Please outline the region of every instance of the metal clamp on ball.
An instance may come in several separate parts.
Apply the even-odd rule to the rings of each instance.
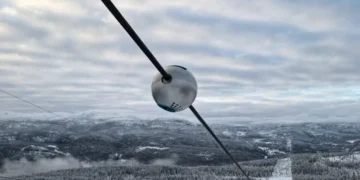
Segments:
[[[163,76],[161,79],[162,83],[167,84],[171,83],[172,79],[172,77],[169,73],[167,78]]]

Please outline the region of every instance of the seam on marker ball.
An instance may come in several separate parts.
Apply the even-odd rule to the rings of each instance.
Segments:
[[[172,112],[176,112],[176,110],[172,108],[161,104],[157,104],[158,106],[167,111]]]
[[[173,66],[178,67],[183,69],[186,70],[188,70],[186,68],[178,65],[170,65]]]

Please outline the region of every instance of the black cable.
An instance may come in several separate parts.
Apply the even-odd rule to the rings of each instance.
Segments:
[[[165,80],[171,80],[171,76],[167,73],[156,59],[150,51],[138,36],[128,23],[115,6],[111,1],[112,0],[101,0],[104,4],[117,20],[127,32],[139,47],[154,65],[163,76]],[[250,180],[250,178],[236,161],[226,148],[217,137],[195,109],[193,106],[190,106],[190,109],[208,131],[213,137],[225,152],[247,178],[249,180]]]
[[[163,68],[151,52],[132,28],[126,20],[122,15],[111,1],[112,0],[102,0],[103,3],[117,20],[131,37],[135,42],[138,46],[153,64],[163,76],[165,80],[171,80],[171,77]]]
[[[24,102],[31,105],[44,111],[52,114],[58,117],[63,118],[63,117],[53,112],[39,106],[35,104],[25,100],[21,98],[10,93],[0,89],[0,91],[15,98]]]
[[[353,146],[349,148],[348,153],[347,151],[346,155],[342,156],[342,157],[339,161],[339,162],[345,159],[346,157],[351,155],[352,152],[353,154],[353,150],[355,150],[360,144],[360,140],[356,140],[358,141],[355,141]]]
[[[356,147],[360,145],[360,140],[356,140],[358,141],[355,141],[354,145],[349,149],[349,153],[351,153],[354,149],[355,151]]]
[[[234,158],[229,152],[226,148],[218,138],[212,130],[203,119],[193,106],[192,105],[189,107],[190,109],[202,124],[208,131],[217,142],[220,146],[230,158],[242,172],[246,177],[246,178],[250,180],[250,178],[245,172]]]

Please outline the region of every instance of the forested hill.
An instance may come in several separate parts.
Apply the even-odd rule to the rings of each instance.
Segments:
[[[0,121],[0,176],[12,176],[52,171],[61,169],[70,169],[76,173],[83,173],[83,171],[105,171],[109,168],[122,172],[132,171],[138,167],[128,166],[130,162],[135,162],[136,166],[141,165],[145,172],[135,170],[137,174],[127,173],[136,177],[148,176],[145,169],[158,168],[158,165],[165,165],[176,172],[184,171],[191,174],[202,174],[196,171],[206,171],[198,166],[210,168],[213,173],[218,172],[214,169],[218,166],[225,167],[231,163],[228,158],[216,145],[214,141],[201,125],[178,119],[163,119],[147,120],[125,119],[120,120],[114,119],[102,119],[81,118],[77,119],[53,121],[37,120],[8,120]],[[274,170],[274,167],[291,166],[292,177],[305,177],[309,175],[321,174],[323,177],[332,168],[337,166],[349,168],[338,172],[344,175],[352,174],[354,167],[358,167],[356,163],[339,163],[326,160],[327,154],[346,153],[350,148],[355,152],[360,150],[356,145],[360,138],[360,123],[318,123],[276,124],[221,125],[211,124],[215,132],[238,161],[249,163],[248,170],[255,177],[266,177],[271,173],[284,175]],[[251,165],[254,159],[266,162],[270,161],[272,165]],[[306,158],[297,158],[297,155],[307,154],[312,155]],[[312,156],[319,154],[326,159],[318,158],[314,161]],[[219,178],[231,178],[231,176],[224,177],[220,175],[212,174]],[[291,158],[282,164],[276,161]],[[89,167],[94,169],[77,169],[83,167]],[[165,170],[164,176],[169,176]],[[183,176],[180,174],[176,174],[173,176]],[[69,172],[64,170],[59,172]]]
[[[177,157],[176,165],[219,165],[228,163],[228,158],[216,145],[213,140],[201,125],[182,120],[173,119],[163,120],[137,120],[133,119],[121,120],[111,119],[113,120],[76,119],[65,121],[38,121],[18,120],[0,121],[0,162],[6,159],[13,160],[18,160],[24,157],[31,161],[38,158],[73,157],[82,161],[101,161],[110,159],[117,160],[121,159],[125,160],[134,159],[142,163],[150,163],[156,159]],[[285,157],[289,154],[325,152],[342,152],[352,147],[360,138],[360,124],[348,123],[323,124],[313,123],[303,123],[299,124],[270,124],[239,126],[227,125],[211,125],[219,137],[239,161],[278,157]]]
[[[126,180],[242,180],[246,178],[241,173],[234,165],[212,166],[202,166],[194,167],[172,166],[146,165],[135,165],[131,166],[112,166],[85,168],[62,170],[45,173],[41,173],[33,175],[5,178],[11,180],[69,180],[82,180],[86,179],[91,180],[107,179]],[[304,154],[292,155],[291,158],[277,159],[268,159],[243,162],[241,163],[247,174],[249,174],[252,178],[260,180],[349,180],[360,180],[360,153],[356,153],[350,156],[344,156],[344,154],[330,154]]]

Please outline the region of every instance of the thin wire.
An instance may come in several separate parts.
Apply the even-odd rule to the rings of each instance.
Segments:
[[[130,25],[122,15],[111,1],[112,0],[102,0],[103,3],[117,20],[131,37],[138,46],[153,64],[163,76],[165,80],[171,80],[171,76],[167,73],[157,60],[155,57],[143,42]]]
[[[348,154],[352,153],[352,151],[356,149],[358,145],[359,147],[360,144],[360,140],[357,140],[351,148],[350,148],[348,153],[350,153]]]
[[[12,96],[12,97],[22,101],[30,105],[42,110],[46,112],[54,115],[61,118],[65,118],[55,113],[40,106],[30,102],[21,98],[6,91],[0,89],[0,91],[10,96]]]
[[[171,76],[167,73],[146,46],[131,27],[115,6],[111,1],[112,0],[101,0],[104,4],[113,15],[132,38],[139,47],[149,59],[158,70],[163,76],[167,81],[168,77],[171,81]],[[249,180],[250,180],[250,178],[236,161],[226,148],[217,137],[213,132],[211,129],[199,114],[193,106],[189,106],[191,110],[198,119],[208,131],[221,147],[225,152],[241,171],[246,177]]]
[[[190,109],[202,124],[208,131],[211,135],[217,142],[220,146],[230,158],[241,171],[246,177],[246,178],[250,180],[250,178],[243,169],[234,158],[229,152],[227,149],[218,138],[212,130],[207,124],[204,120],[192,105],[189,107]]]
[[[353,154],[353,149],[354,151],[357,147],[358,146],[360,145],[360,140],[358,140],[354,142],[354,145],[350,148],[349,149],[347,153],[343,156],[342,157],[339,161],[339,162],[343,160],[347,157],[351,155],[352,152]]]

